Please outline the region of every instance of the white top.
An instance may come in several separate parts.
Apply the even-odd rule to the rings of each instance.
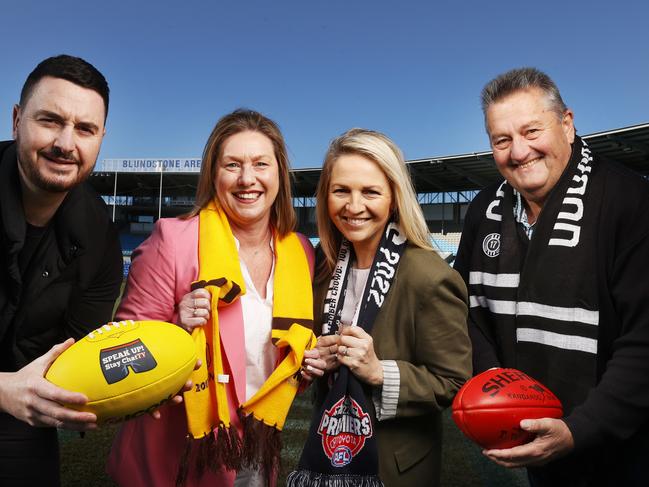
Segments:
[[[365,286],[370,272],[370,268],[364,269],[359,269],[351,267],[345,298],[341,315],[341,322],[346,325],[352,324],[356,324],[357,317],[360,309],[360,304]]]
[[[392,360],[380,360],[383,370],[384,381],[382,387],[374,389],[372,398],[375,405],[376,417],[380,421],[396,417],[400,386],[400,373],[396,361]],[[341,315],[341,323],[347,325],[351,324],[356,327],[363,292],[369,276],[370,268],[364,269],[359,269],[352,267],[350,270],[345,298]]]
[[[275,259],[273,250],[273,261],[271,272],[266,287],[266,298],[262,299],[253,282],[248,269],[243,259],[239,259],[241,270],[247,292],[240,298],[242,309],[244,328],[244,336],[246,356],[246,401],[256,393],[274,370],[277,357],[276,347],[271,342],[273,301],[273,283]],[[239,249],[239,241],[235,238],[237,249]],[[273,249],[273,243],[271,238],[270,247]]]

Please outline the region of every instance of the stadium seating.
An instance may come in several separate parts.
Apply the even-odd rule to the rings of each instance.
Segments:
[[[435,232],[429,234],[430,241],[435,251],[450,265],[452,265],[457,254],[461,236],[461,232],[451,232],[447,233]],[[130,256],[135,248],[146,239],[147,235],[136,235],[125,233],[120,233],[120,239],[124,261],[124,277],[127,276],[131,260]],[[311,243],[315,248],[319,243],[319,237],[308,237]]]
[[[127,233],[119,233],[120,241],[122,249],[122,253],[126,255],[130,255],[149,235],[135,235]]]
[[[461,236],[461,232],[451,232],[447,233],[436,232],[429,234],[431,243],[433,247],[444,260],[450,264],[453,263],[457,254]]]
[[[122,250],[123,262],[123,275],[125,279],[128,274],[130,268],[131,260],[131,255],[136,248],[149,236],[147,235],[136,235],[125,233],[120,233],[119,237]]]

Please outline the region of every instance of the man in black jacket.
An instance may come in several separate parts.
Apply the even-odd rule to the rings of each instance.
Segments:
[[[117,234],[102,200],[84,183],[95,165],[104,133],[108,106],[108,86],[102,74],[83,59],[62,55],[42,61],[28,77],[21,92],[20,102],[13,110],[13,141],[0,143],[0,486],[59,485],[57,428],[67,428],[81,431],[96,428],[96,416],[66,408],[60,404],[82,404],[87,400],[84,395],[56,387],[42,377],[50,364],[78,338],[109,320],[122,278],[121,254]]]
[[[469,207],[455,266],[467,283],[470,301],[469,328],[474,350],[474,373],[496,366],[515,367],[529,374],[553,391],[564,404],[564,419],[522,420],[520,427],[537,435],[531,443],[510,449],[484,451],[487,457],[505,467],[527,467],[532,486],[648,485],[649,469],[649,306],[646,295],[649,288],[649,185],[646,180],[617,164],[599,158],[575,132],[572,111],[566,107],[553,80],[533,67],[508,71],[486,85],[481,96],[486,125],[497,166],[505,180],[483,190]]]

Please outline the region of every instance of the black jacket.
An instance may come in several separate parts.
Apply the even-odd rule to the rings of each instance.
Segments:
[[[647,485],[649,474],[649,349],[649,187],[647,181],[618,164],[597,158],[589,181],[604,186],[595,244],[597,257],[591,268],[598,278],[599,314],[597,361],[597,385],[589,391],[585,400],[571,411],[564,420],[572,432],[575,443],[575,454],[554,463],[565,471],[572,468],[571,461],[580,461],[592,478],[583,485]],[[497,185],[493,185],[480,193],[473,201],[467,213],[461,242],[455,266],[468,284],[471,267],[471,248],[482,244],[481,236],[477,234],[477,229],[489,203],[495,196]],[[515,363],[503,361],[495,330],[480,329],[469,319],[469,330],[473,345],[474,372],[478,373],[492,366],[516,367]],[[552,390],[555,385],[551,381],[544,384]],[[516,347],[516,343],[508,343],[501,346]]]
[[[15,371],[45,353],[54,345],[69,337],[79,338],[93,329],[110,320],[122,280],[122,258],[117,232],[110,220],[104,203],[88,184],[80,185],[70,191],[54,216],[34,253],[29,265],[21,275],[18,259],[25,240],[26,224],[22,205],[15,142],[0,142],[0,371]]]

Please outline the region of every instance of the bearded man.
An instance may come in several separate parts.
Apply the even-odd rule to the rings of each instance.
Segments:
[[[122,279],[122,259],[117,233],[109,218],[105,203],[84,183],[94,167],[105,131],[109,92],[105,78],[96,68],[80,58],[63,55],[43,60],[28,77],[13,112],[13,141],[0,143],[0,486],[60,485],[57,428],[88,430],[96,427],[96,415],[65,408],[62,403],[82,405],[88,400],[83,394],[63,390],[44,379],[44,373],[55,358],[79,338],[110,319]]]

